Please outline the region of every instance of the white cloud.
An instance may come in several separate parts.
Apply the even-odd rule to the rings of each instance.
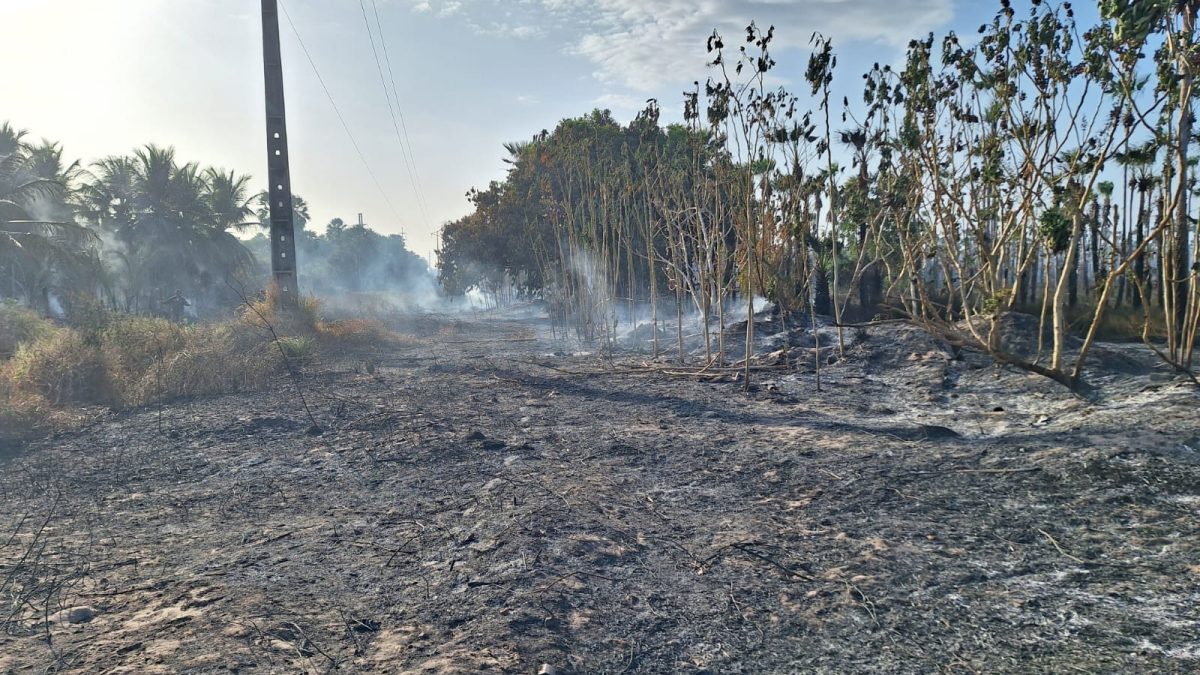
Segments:
[[[509,32],[509,34],[518,39],[541,37],[545,33],[540,27],[528,25],[522,25],[512,28]]]
[[[595,0],[596,11],[571,50],[596,64],[595,76],[605,82],[624,85],[640,91],[651,91],[666,85],[689,81],[701,77],[706,59],[704,41],[714,28],[721,32],[729,45],[739,45],[746,24],[753,19],[763,29],[771,25],[777,26],[775,48],[805,47],[814,30],[833,38],[835,48],[851,41],[865,41],[900,46],[952,18],[954,0]],[[571,12],[579,7],[573,0],[541,0],[549,12]]]
[[[435,11],[439,16],[466,15],[468,27],[477,33],[524,38],[553,36],[562,40],[563,50],[592,62],[597,80],[646,93],[666,86],[685,84],[705,76],[705,40],[715,28],[725,36],[728,45],[740,45],[745,25],[753,20],[762,28],[777,26],[775,48],[806,47],[813,31],[832,37],[836,50],[856,41],[899,47],[953,18],[955,0],[519,0],[421,0],[412,7],[417,11]]]
[[[610,109],[616,111],[634,111],[643,109],[646,105],[645,99],[623,94],[613,93],[609,93],[598,97],[593,100],[593,104],[600,108]]]

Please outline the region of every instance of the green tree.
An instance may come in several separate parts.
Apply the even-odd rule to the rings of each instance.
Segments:
[[[0,124],[0,290],[8,297],[20,299],[44,311],[49,311],[52,296],[88,290],[99,278],[99,269],[94,252],[95,236],[73,220],[70,198],[77,172],[77,164],[63,164],[60,147],[46,142],[34,147],[25,141],[26,132],[15,128],[7,122]]]

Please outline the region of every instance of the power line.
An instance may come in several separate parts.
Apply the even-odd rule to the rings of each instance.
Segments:
[[[416,166],[415,156],[412,152],[412,145],[403,122],[403,115],[399,105],[399,98],[393,75],[392,80],[392,90],[389,94],[388,86],[384,76],[383,69],[363,0],[359,0],[362,14],[372,51],[394,129],[408,175],[424,223],[427,228],[429,223],[424,196]],[[372,0],[377,30],[388,66],[389,76],[392,73],[388,53],[376,2]]]
[[[286,7],[281,0],[280,7],[299,43],[302,50],[314,72],[330,103],[357,154],[384,200],[397,219],[402,218],[390,200],[375,173],[372,169],[356,140],[318,69]]]
[[[406,145],[413,163],[413,167],[420,199],[425,202],[419,167],[416,162],[412,144],[409,137],[404,116],[399,101],[399,97],[387,47],[386,39],[383,35],[382,26],[379,18],[376,0],[371,0],[375,14],[386,64],[392,88],[394,102]]]

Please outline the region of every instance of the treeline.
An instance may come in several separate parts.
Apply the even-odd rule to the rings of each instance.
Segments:
[[[308,223],[306,206],[300,201],[295,215],[297,260],[302,277],[302,290],[330,299],[348,294],[387,293],[390,304],[400,308],[419,307],[436,295],[436,279],[423,258],[407,248],[405,238],[399,234],[383,235],[361,223],[347,225],[341,218],[335,218],[326,224],[324,233],[319,234],[304,226]],[[259,260],[269,260],[270,242],[266,234],[260,233],[245,243]],[[262,223],[268,222],[266,211],[260,207],[259,217]]]
[[[269,244],[264,236],[241,239],[268,221],[263,192],[253,190],[251,176],[179,160],[173,148],[148,145],[128,155],[109,156],[87,165],[65,159],[60,145],[50,141],[30,142],[28,133],[6,122],[0,125],[0,300],[8,299],[48,314],[69,315],[77,308],[97,306],[135,314],[169,314],[162,301],[180,290],[195,315],[223,315],[269,282]],[[336,218],[322,236],[303,228],[308,222],[307,204],[297,196],[295,210],[302,289],[307,292],[388,291],[414,283],[427,283],[428,271],[421,258],[407,249],[401,235],[383,236],[363,226],[346,226]]]
[[[1200,312],[1196,278],[1195,162],[1192,155],[1197,3],[1170,0],[1100,1],[1101,24],[1081,31],[1069,3],[1032,2],[1020,12],[1004,0],[994,18],[969,39],[953,34],[912,40],[901,67],[876,64],[863,78],[860,100],[833,96],[837,59],[831,40],[814,35],[802,94],[768,85],[774,30],[754,26],[729,44],[716,32],[707,41],[713,75],[685,95],[683,122],[662,127],[654,100],[627,126],[603,112],[564,121],[555,130],[507,147],[511,167],[504,181],[470,193],[475,211],[443,229],[438,267],[446,290],[515,288],[544,298],[583,334],[608,333],[623,303],[650,302],[652,314],[680,317],[688,304],[723,336],[729,298],[766,295],[782,311],[869,318],[882,311],[899,313],[1071,385],[1077,384],[1091,342],[1112,312],[1137,315],[1147,344],[1176,367],[1190,370]],[[1044,363],[1002,353],[996,324],[1002,314],[1015,308],[1040,314],[1050,336]],[[1087,339],[1082,349],[1069,356],[1066,347],[1072,326]],[[710,360],[730,357],[718,344],[709,348]]]

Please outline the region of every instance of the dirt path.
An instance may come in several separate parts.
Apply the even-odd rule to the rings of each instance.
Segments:
[[[771,672],[1189,672],[1200,668],[1200,464],[1196,460],[1200,397],[1163,377],[1138,379],[1098,402],[1082,402],[1031,376],[956,360],[899,329],[877,335],[823,374],[825,392],[816,394],[811,373],[779,371],[746,396],[733,383],[629,372],[634,359],[605,374],[593,358],[550,356],[512,325],[498,340],[478,332],[385,355],[372,376],[335,363],[305,375],[309,399],[327,433],[314,437],[286,382],[267,394],[215,397],[116,417],[0,466],[0,597],[15,604],[0,638],[0,672],[59,670],[78,672],[535,672],[546,663],[560,673]]]

